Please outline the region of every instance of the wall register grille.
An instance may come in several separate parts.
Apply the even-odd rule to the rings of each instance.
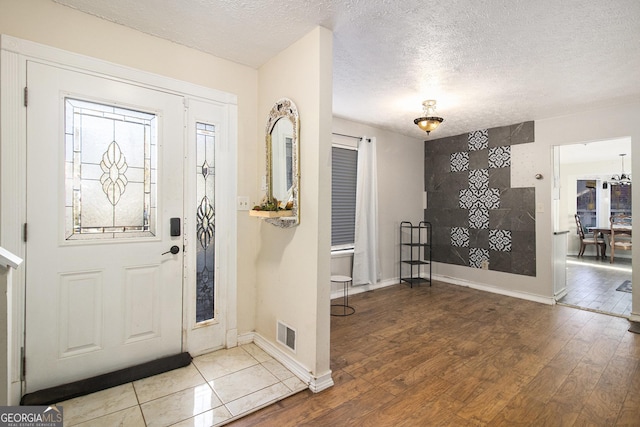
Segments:
[[[296,338],[297,334],[296,330],[292,328],[280,321],[277,321],[277,341],[290,349],[295,352],[296,350]]]

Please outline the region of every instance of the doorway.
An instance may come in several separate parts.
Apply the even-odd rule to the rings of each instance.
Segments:
[[[235,200],[237,176],[237,101],[234,95],[101,61],[2,35],[3,63],[1,83],[3,94],[3,106],[2,172],[13,179],[2,181],[3,196],[14,203],[2,203],[3,243],[24,258],[26,268],[14,276],[14,294],[9,358],[11,401],[17,402],[21,393],[105,372],[185,350],[195,355],[236,344],[236,223]],[[205,133],[216,154],[208,161],[207,190],[211,190],[204,217],[199,217],[197,171],[203,180],[203,167],[196,168],[198,135]],[[94,136],[91,126],[83,129],[79,122],[95,120],[101,114],[101,133],[109,136],[84,156],[75,148]],[[208,235],[204,254],[196,248],[197,232]],[[77,117],[79,121],[66,129],[65,120]],[[204,270],[200,258],[214,259]],[[100,197],[108,209],[98,208]]]
[[[618,139],[580,144],[563,145],[556,147],[556,164],[558,171],[558,182],[556,212],[557,229],[569,230],[567,240],[566,275],[566,294],[559,299],[557,303],[628,318],[631,312],[632,286],[631,280],[632,270],[631,251],[616,252],[614,260],[610,262],[609,235],[596,233],[596,237],[606,243],[606,258],[598,257],[595,244],[587,244],[583,255],[579,256],[580,248],[580,240],[574,215],[579,215],[587,239],[593,239],[591,232],[598,228],[609,229],[609,216],[624,213],[631,214],[631,182],[620,182],[621,175],[628,176],[631,169],[631,138]]]

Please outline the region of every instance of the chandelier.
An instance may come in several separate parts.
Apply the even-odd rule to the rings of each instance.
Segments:
[[[435,129],[442,123],[444,119],[435,115],[436,101],[434,100],[426,100],[422,103],[423,107],[423,116],[415,119],[413,123],[417,125],[428,134]]]
[[[631,183],[631,175],[629,175],[625,174],[624,169],[624,156],[626,156],[626,153],[618,155],[621,157],[622,167],[622,171],[620,175],[614,175],[611,177],[612,185],[630,185]]]

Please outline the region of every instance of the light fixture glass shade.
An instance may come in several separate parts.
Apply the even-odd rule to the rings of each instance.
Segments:
[[[442,123],[444,119],[435,115],[435,110],[436,100],[427,100],[422,103],[423,107],[423,116],[418,118],[414,119],[414,124],[415,124],[428,134],[435,129]]]
[[[422,117],[414,119],[414,123],[419,126],[422,130],[427,132],[428,134],[437,128],[444,119],[440,117],[431,117]]]
[[[625,174],[624,169],[624,156],[626,156],[626,152],[625,154],[620,154],[622,166],[622,171],[620,175],[613,175],[611,178],[611,184],[614,185],[630,185],[631,183],[631,175],[629,175]]]

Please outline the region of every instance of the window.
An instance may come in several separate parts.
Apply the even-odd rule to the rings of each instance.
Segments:
[[[357,151],[353,149],[337,147],[332,147],[332,229],[331,240],[332,250],[348,249],[353,248],[355,228],[356,186],[357,172]]]
[[[151,237],[155,236],[156,210],[155,201],[157,165],[156,153],[157,117],[153,114],[77,99],[65,98],[65,180],[66,202],[65,206],[66,226],[65,240],[79,240],[133,237]]]
[[[619,215],[631,215],[632,211],[632,185],[625,185],[617,184],[603,185],[600,180],[577,180],[577,188],[576,213],[580,216],[582,224],[586,233],[588,227],[603,226],[608,226],[610,216]]]
[[[583,227],[593,227],[597,226],[597,209],[598,203],[597,203],[596,180],[577,180],[577,213],[580,217]]]
[[[196,127],[196,196],[198,205],[196,211],[196,233],[197,243],[196,266],[197,275],[196,286],[196,322],[203,322],[214,318],[215,272],[215,148],[216,130],[214,125],[197,122]]]
[[[630,184],[628,185],[611,185],[611,194],[610,199],[611,203],[610,208],[610,215],[626,215],[630,216],[632,212],[631,208],[632,194],[632,185]]]

